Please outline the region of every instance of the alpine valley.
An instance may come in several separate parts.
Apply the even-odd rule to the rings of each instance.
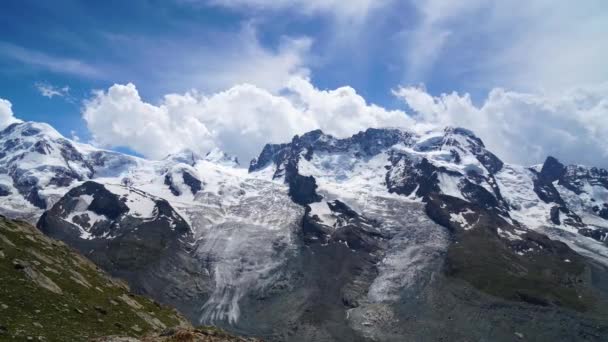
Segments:
[[[0,132],[0,214],[29,222],[49,237],[65,242],[112,276],[125,280],[133,291],[175,308],[195,325],[214,325],[235,334],[273,341],[605,341],[608,335],[608,169],[564,164],[549,156],[542,165],[526,166],[506,164],[484,146],[483,142],[467,129],[447,127],[422,134],[402,129],[369,129],[342,140],[317,130],[295,137],[288,143],[267,145],[246,168],[218,149],[202,155],[186,150],[159,160],[148,160],[71,141],[45,123],[26,122],[13,124]]]

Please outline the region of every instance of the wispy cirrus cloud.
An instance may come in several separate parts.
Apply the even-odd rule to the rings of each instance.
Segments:
[[[281,36],[274,45],[263,44],[260,40],[257,27],[254,22],[246,21],[238,25],[236,30],[193,36],[185,36],[154,37],[135,35],[123,35],[105,34],[112,54],[120,54],[123,46],[130,46],[130,55],[121,57],[121,62],[114,61],[111,68],[116,76],[113,81],[136,82],[141,88],[148,89],[154,88],[158,94],[172,91],[184,92],[193,89],[212,92],[222,90],[238,84],[247,83],[254,84],[270,91],[275,91],[283,87],[292,76],[308,77],[310,73],[307,63],[313,40],[306,36]]]
[[[608,5],[605,1],[589,0],[576,2],[542,0],[528,1],[523,0],[503,1],[476,0],[448,1],[444,0],[411,1],[416,13],[416,24],[403,28],[401,32],[401,43],[406,71],[405,80],[410,83],[429,83],[438,79],[453,84],[454,88],[464,87],[489,90],[497,86],[531,91],[548,90],[562,91],[570,87],[602,82],[608,79],[608,66],[605,62],[605,57],[608,53],[608,45],[605,38],[608,31]]]
[[[78,59],[54,56],[45,52],[30,49],[10,43],[4,42],[0,42],[0,55],[13,60],[26,66],[45,70],[61,74],[66,74],[90,78],[99,78],[104,74],[96,67]]]
[[[274,11],[287,10],[306,15],[323,14],[329,14],[341,20],[357,21],[367,16],[370,11],[385,6],[393,0],[352,0],[348,1],[338,0],[211,0],[209,3],[213,5],[225,7],[242,11],[248,11],[252,10],[263,11]],[[186,2],[196,2],[196,0],[186,0]]]
[[[45,82],[38,82],[34,84],[34,85],[39,92],[42,96],[50,98],[57,97],[70,97],[70,87],[66,85],[66,86],[59,87]]]

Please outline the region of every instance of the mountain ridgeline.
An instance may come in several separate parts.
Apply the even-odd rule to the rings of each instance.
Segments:
[[[29,122],[11,125],[0,133],[0,213],[35,223],[40,231],[76,249],[109,274],[126,280],[134,291],[176,308],[194,324],[213,324],[234,333],[274,341],[378,341],[477,340],[510,341],[518,339],[546,341],[603,340],[608,332],[608,170],[564,164],[549,156],[543,165],[522,166],[505,163],[492,153],[474,133],[462,128],[437,129],[423,134],[401,129],[369,129],[342,140],[317,130],[293,138],[289,143],[266,145],[247,169],[239,167],[237,160],[216,149],[204,156],[188,150],[154,161],[99,149],[66,139],[48,125]]]

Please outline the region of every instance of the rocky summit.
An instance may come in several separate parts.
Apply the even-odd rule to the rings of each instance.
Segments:
[[[8,217],[30,221],[42,233],[78,251],[105,272],[128,283],[132,291],[175,308],[194,325],[213,325],[237,335],[269,341],[544,341],[604,341],[608,333],[608,171],[600,168],[563,164],[551,156],[541,165],[523,166],[504,163],[470,130],[452,127],[420,133],[401,129],[369,129],[342,140],[317,130],[293,138],[290,142],[266,145],[246,169],[234,158],[217,149],[204,156],[187,150],[159,160],[148,160],[68,140],[48,125],[28,122],[13,124],[0,133],[0,212]],[[34,246],[7,251],[17,239],[9,229],[1,234],[2,258],[11,272],[20,271],[23,276],[2,291],[28,283],[33,295],[64,296],[81,282],[96,288],[92,280],[74,276],[74,286],[65,274],[58,281],[47,267],[70,273],[35,256],[54,247]],[[26,324],[0,321],[0,334],[34,334],[34,315],[30,309]],[[9,294],[3,292],[0,302],[8,301]]]

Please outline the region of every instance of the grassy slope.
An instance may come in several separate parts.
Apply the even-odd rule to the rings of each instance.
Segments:
[[[605,309],[598,305],[599,294],[592,285],[586,260],[561,242],[551,240],[545,236],[531,231],[521,235],[519,240],[512,241],[498,236],[497,229],[513,231],[514,227],[498,216],[479,208],[473,207],[464,201],[446,196],[440,196],[431,199],[427,206],[427,213],[439,223],[451,230],[453,242],[448,249],[446,257],[447,275],[465,280],[478,289],[492,295],[506,299],[544,306],[557,306],[594,314],[605,315]],[[471,210],[477,213],[470,228],[466,230],[450,220],[450,213],[466,211]],[[528,250],[531,247],[530,252],[518,254],[516,250]]]
[[[93,337],[118,334],[132,336],[137,336],[167,327],[187,324],[174,310],[157,304],[146,298],[129,294],[128,287],[121,282],[112,279],[92,263],[61,242],[46,237],[35,228],[24,222],[13,221],[0,217],[0,341],[42,337],[45,341],[83,341]],[[47,289],[32,279],[32,274],[36,275],[43,274],[42,280],[50,279],[61,291]],[[46,287],[54,288],[52,284]]]

